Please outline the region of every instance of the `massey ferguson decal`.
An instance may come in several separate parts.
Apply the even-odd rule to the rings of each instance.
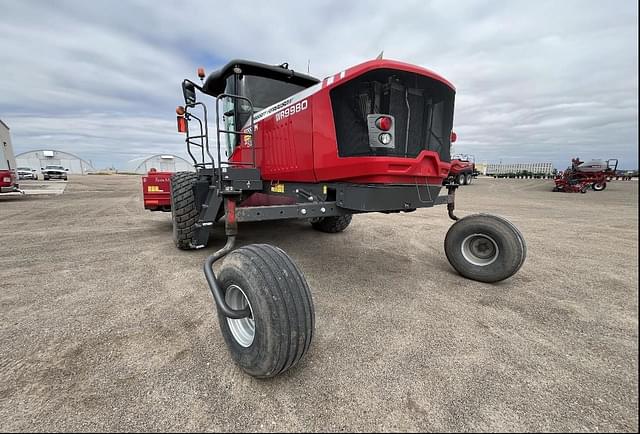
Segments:
[[[307,109],[308,105],[308,101],[306,99],[302,101],[292,105],[289,107],[276,113],[275,118],[276,116],[276,122],[279,122],[281,120],[300,112]]]
[[[282,101],[271,106],[266,109],[259,112],[254,115],[254,123],[272,114],[278,110],[287,106],[292,102],[292,97]]]
[[[284,100],[262,110],[254,115],[254,122],[260,121],[289,106],[295,105],[304,101],[305,105],[304,109],[300,106],[300,111],[306,109],[308,105],[307,98],[322,89],[322,82],[319,83],[304,90]],[[289,116],[298,112],[291,113],[291,107],[290,109]]]

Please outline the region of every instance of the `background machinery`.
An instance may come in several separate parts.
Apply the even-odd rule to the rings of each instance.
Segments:
[[[572,162],[571,166],[566,169],[562,174],[557,175],[554,179],[555,186],[552,191],[575,192],[586,193],[590,187],[595,191],[601,191],[605,189],[607,185],[607,181],[617,174],[618,159],[600,160],[592,160],[586,163],[576,157]]]
[[[451,164],[449,174],[447,181],[451,183],[456,183],[460,185],[469,185],[478,174],[475,167],[475,159],[474,155],[459,154],[452,156],[450,163]]]
[[[144,208],[153,211],[160,211],[171,212],[171,196],[170,192],[171,178],[174,174],[174,172],[158,171],[154,168],[151,168],[146,175],[142,177],[143,198]]]
[[[9,128],[5,123],[0,120],[0,194],[3,193],[22,192],[19,188],[17,170],[15,156],[12,146]]]

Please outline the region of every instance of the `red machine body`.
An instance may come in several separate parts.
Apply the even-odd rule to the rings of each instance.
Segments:
[[[153,211],[171,211],[171,192],[170,187],[172,172],[159,172],[155,169],[151,168],[147,175],[142,177],[144,208]]]
[[[364,184],[441,184],[449,173],[450,162],[441,160],[439,152],[423,149],[417,156],[408,157],[373,155],[340,157],[336,144],[339,142],[330,92],[343,84],[365,74],[381,70],[406,71],[441,84],[455,92],[454,86],[444,78],[427,69],[413,65],[396,61],[379,59],[363,63],[326,78],[319,83],[255,114],[255,160],[263,179],[275,182],[281,181],[298,182],[316,182],[340,181]],[[244,139],[228,159],[233,162],[252,161],[253,155],[251,139]],[[250,130],[249,126],[245,124],[245,131]]]
[[[0,170],[0,193],[5,193],[14,192],[18,190],[17,178],[16,174],[14,170]]]

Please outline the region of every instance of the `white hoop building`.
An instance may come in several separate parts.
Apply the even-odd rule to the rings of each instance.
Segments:
[[[152,168],[162,172],[194,171],[193,164],[182,157],[170,154],[159,154],[151,156],[139,158],[131,160],[126,164],[126,170],[129,172],[133,172],[141,174],[145,174]]]
[[[52,150],[32,150],[16,155],[16,162],[18,167],[27,167],[39,171],[47,165],[60,165],[68,169],[70,174],[85,174],[96,171],[91,162],[83,159],[77,155],[62,151]]]

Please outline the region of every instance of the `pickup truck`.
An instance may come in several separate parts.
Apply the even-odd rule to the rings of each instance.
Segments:
[[[63,168],[62,166],[54,165],[48,165],[41,169],[42,174],[44,180],[55,179],[62,179],[66,181],[68,179],[67,175],[68,169]]]
[[[28,179],[37,180],[38,178],[37,172],[35,170],[28,167],[18,167],[17,170],[18,179]]]

